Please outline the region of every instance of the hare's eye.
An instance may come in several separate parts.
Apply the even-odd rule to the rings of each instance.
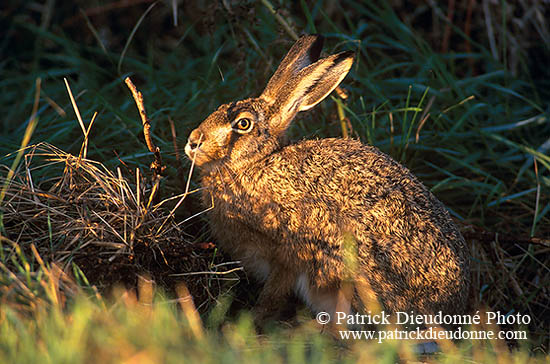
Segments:
[[[242,118],[238,120],[237,120],[234,126],[235,131],[239,132],[240,133],[248,133],[252,128],[253,124],[250,118]]]
[[[239,120],[238,124],[237,124],[239,129],[244,130],[248,129],[251,125],[251,123],[250,119],[246,118],[243,118]]]

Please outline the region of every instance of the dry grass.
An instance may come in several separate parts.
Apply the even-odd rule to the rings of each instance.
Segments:
[[[74,156],[46,143],[41,143],[24,149],[24,159],[8,186],[1,208],[5,234],[2,238],[4,262],[12,262],[1,267],[12,277],[21,276],[20,281],[25,283],[25,272],[38,273],[38,265],[54,265],[60,268],[58,275],[66,278],[65,282],[71,282],[67,274],[86,280],[101,288],[120,284],[135,286],[139,275],[149,276],[164,287],[172,288],[179,282],[185,283],[197,303],[206,308],[210,299],[218,296],[222,285],[218,278],[233,267],[227,264],[218,266],[213,264],[213,244],[193,242],[166,207],[168,200],[153,204],[153,192],[145,177],[137,170],[132,182],[123,177],[120,168],[116,174],[108,170],[100,163]],[[171,199],[184,199],[186,194]],[[6,241],[12,246],[7,250]],[[25,290],[21,285],[17,291]]]

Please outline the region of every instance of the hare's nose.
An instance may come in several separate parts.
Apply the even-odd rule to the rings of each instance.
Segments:
[[[199,147],[200,145],[201,144],[191,141],[189,141],[189,145],[192,150],[193,150]]]
[[[188,146],[189,146],[191,150],[193,150],[200,147],[202,144],[204,137],[202,133],[201,133],[196,129],[194,130],[193,130],[188,139]]]

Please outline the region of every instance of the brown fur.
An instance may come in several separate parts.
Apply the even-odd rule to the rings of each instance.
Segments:
[[[257,312],[259,317],[268,316],[277,311],[288,296],[296,291],[315,311],[333,312],[341,305],[341,289],[345,281],[365,282],[388,311],[415,311],[419,313],[459,313],[465,310],[469,281],[469,257],[464,240],[444,207],[410,171],[379,150],[355,140],[330,138],[317,140],[305,140],[288,146],[283,142],[285,131],[297,112],[309,109],[326,97],[341,81],[349,71],[353,58],[351,53],[341,53],[317,61],[321,39],[316,36],[304,36],[294,45],[260,97],[222,105],[191,133],[185,152],[201,168],[204,205],[214,207],[208,212],[212,233],[223,249],[241,261],[246,270],[265,283],[260,295]],[[235,126],[244,114],[253,122],[253,127],[244,133]],[[363,306],[347,294],[349,302],[343,304],[358,309]]]

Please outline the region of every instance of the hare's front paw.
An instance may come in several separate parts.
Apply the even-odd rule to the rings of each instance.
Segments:
[[[270,321],[277,320],[279,317],[280,310],[273,306],[269,307],[265,307],[260,305],[256,305],[252,310],[252,314],[255,326],[258,328],[262,328]]]
[[[272,296],[267,288],[270,285],[266,284],[260,295],[258,302],[253,308],[252,313],[256,327],[263,327],[271,321],[276,321],[284,319],[283,314],[289,304],[289,300],[287,295],[282,295]]]
[[[288,309],[292,295],[292,288],[295,280],[293,275],[287,270],[278,267],[274,267],[268,276],[260,294],[258,302],[252,311],[254,320],[257,327],[262,327],[269,321],[285,319],[285,313],[288,313]]]

